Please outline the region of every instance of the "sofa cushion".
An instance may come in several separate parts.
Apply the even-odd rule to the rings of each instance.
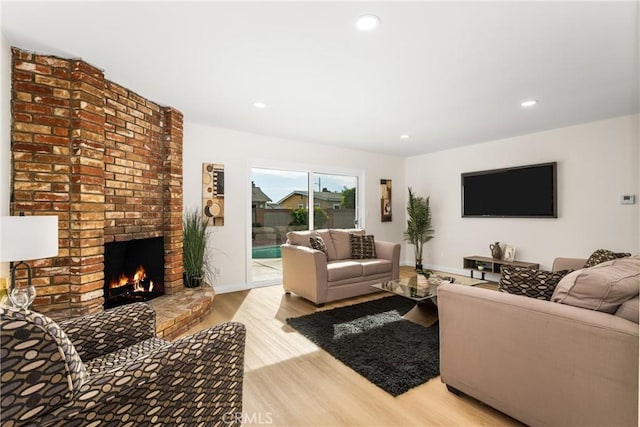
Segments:
[[[392,271],[392,264],[390,261],[382,259],[365,259],[361,260],[356,260],[362,265],[363,271],[363,276],[369,276],[378,274],[387,273]]]
[[[144,357],[160,349],[165,346],[170,346],[171,343],[158,338],[149,338],[133,345],[91,360],[86,363],[87,371],[91,374],[98,374],[105,371],[119,368],[126,363],[136,359],[140,357]]]
[[[327,249],[327,260],[333,260],[338,259],[337,256],[335,246],[332,239],[329,229],[322,229],[316,231],[316,236],[321,237]]]
[[[342,280],[361,277],[363,273],[363,268],[361,264],[355,261],[339,260],[327,262],[327,278],[328,282],[336,282]]]
[[[499,291],[512,294],[520,295],[543,300],[550,300],[557,285],[563,277],[573,270],[548,271],[522,267],[503,265],[501,269],[501,276],[499,286]]]
[[[592,267],[601,263],[617,259],[631,256],[631,253],[616,253],[612,251],[604,249],[598,249],[592,253],[586,262],[584,266],[586,268]]]
[[[326,246],[322,237],[318,236],[310,236],[309,239],[310,247],[313,249],[321,251],[328,257],[327,247]]]
[[[611,313],[615,313],[624,302],[638,296],[640,289],[640,256],[634,256],[601,263],[596,266],[575,271],[564,277],[557,286],[552,298],[552,301],[588,309]]]
[[[631,299],[624,302],[618,309],[615,313],[615,316],[621,317],[638,324],[640,319],[640,312],[639,314],[640,307],[640,297],[636,297]]]
[[[366,235],[350,234],[350,241],[351,251],[350,258],[355,259],[372,259],[376,258],[376,254],[374,236],[372,235]]]
[[[347,259],[351,258],[351,253],[350,234],[357,234],[364,235],[365,231],[361,229],[329,229],[332,241],[336,251],[336,257],[332,259]]]

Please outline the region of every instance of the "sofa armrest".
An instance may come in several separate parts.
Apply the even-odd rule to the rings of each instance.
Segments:
[[[283,275],[283,287],[286,292],[293,292],[317,304],[322,303],[327,301],[327,256],[322,252],[314,249],[299,245],[283,244],[281,248]]]
[[[246,330],[243,324],[235,322],[227,322],[170,343],[151,353],[130,361],[116,369],[111,369],[91,376],[74,397],[72,402],[58,408],[44,418],[45,423],[70,424],[86,422],[87,412],[91,413],[94,420],[111,421],[119,419],[115,412],[129,406],[127,413],[137,425],[166,425],[175,424],[177,414],[185,425],[240,425],[240,416],[242,409],[242,400]]]
[[[488,404],[529,425],[637,425],[638,403],[638,325],[624,319],[605,313],[478,288],[453,284],[442,284],[438,290],[438,302],[440,333],[440,358],[441,378],[443,382]]]
[[[587,259],[579,258],[574,258],[558,257],[554,259],[552,267],[552,271],[569,270],[567,269],[575,270],[584,268],[585,262],[586,264]]]
[[[399,270],[400,248],[401,250],[400,244],[396,243],[375,240],[375,245],[377,258],[382,259],[389,260],[392,264],[392,280],[397,280],[399,277]]]
[[[122,349],[142,341],[156,336],[155,317],[155,311],[150,305],[141,302],[118,307],[98,313],[79,317],[68,320],[57,322],[73,344],[81,359],[85,361]]]

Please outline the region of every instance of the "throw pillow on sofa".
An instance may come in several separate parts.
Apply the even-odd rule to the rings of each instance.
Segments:
[[[503,265],[501,269],[501,276],[499,286],[499,291],[512,294],[525,296],[537,299],[546,300],[550,300],[557,285],[563,277],[573,270],[549,271],[541,270],[530,268]]]
[[[592,253],[587,261],[584,266],[586,268],[592,267],[601,263],[617,259],[631,256],[631,253],[616,253],[612,251],[604,249],[598,249]]]
[[[319,236],[310,236],[309,239],[310,248],[321,251],[328,257],[328,251],[323,239]]]
[[[555,302],[614,314],[624,302],[638,296],[640,291],[640,256],[621,258],[596,265],[592,267],[574,271],[561,280],[556,289],[551,300]]]
[[[352,259],[369,259],[377,257],[375,247],[374,235],[366,235],[350,234],[351,256]]]

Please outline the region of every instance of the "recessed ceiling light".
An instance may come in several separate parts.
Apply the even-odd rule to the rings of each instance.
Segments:
[[[368,31],[372,30],[376,28],[380,22],[380,18],[378,16],[370,14],[366,14],[359,17],[356,23],[356,28],[361,31]]]
[[[530,99],[532,100],[527,100],[522,102],[521,105],[523,107],[530,107],[535,106],[538,102],[538,100],[534,99]]]
[[[400,135],[400,138],[403,139],[408,139],[409,137],[409,135],[407,134],[404,134]]]
[[[254,102],[253,105],[255,108],[259,108],[261,109],[266,108],[266,104],[263,102]]]

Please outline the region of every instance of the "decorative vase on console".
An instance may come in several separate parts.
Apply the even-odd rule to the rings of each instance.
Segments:
[[[491,251],[492,257],[492,258],[497,259],[501,259],[503,253],[499,242],[495,242],[494,244],[490,244],[489,247]]]

